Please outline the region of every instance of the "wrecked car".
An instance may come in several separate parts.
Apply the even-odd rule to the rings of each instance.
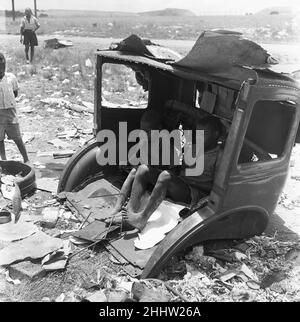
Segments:
[[[243,39],[240,33],[219,30],[203,32],[189,53],[184,57],[161,54],[158,47],[144,42],[136,36],[131,36],[110,49],[97,51],[95,87],[94,128],[95,140],[77,152],[69,161],[60,179],[58,193],[64,193],[69,207],[75,211],[82,220],[90,224],[89,237],[78,232],[77,236],[93,241],[104,238],[107,249],[122,263],[126,263],[125,268],[130,274],[144,278],[157,275],[173,255],[191,246],[208,240],[229,239],[244,239],[263,233],[276,206],[287,177],[291,152],[295,142],[300,142],[299,128],[300,112],[300,86],[289,74],[272,71],[272,65],[278,62],[261,47],[252,41]],[[202,109],[220,120],[225,130],[218,143],[220,147],[212,185],[205,190],[205,194],[192,209],[185,211],[175,228],[171,230],[161,242],[148,249],[137,249],[134,242],[138,234],[130,232],[122,232],[119,237],[111,240],[104,234],[99,231],[99,219],[108,207],[112,207],[129,170],[125,167],[117,165],[100,166],[96,159],[100,144],[96,139],[97,132],[104,129],[112,130],[118,135],[119,122],[127,122],[128,132],[139,128],[142,114],[147,110],[164,111],[167,102],[175,100],[194,108]],[[130,81],[125,81],[129,94],[124,96],[125,87],[119,83],[124,74],[115,74],[118,68],[127,68],[125,72],[131,71],[134,75]]]

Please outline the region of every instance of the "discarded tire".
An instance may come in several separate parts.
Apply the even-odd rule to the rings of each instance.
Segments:
[[[35,173],[34,169],[30,166],[21,162],[13,161],[0,161],[0,168],[1,166],[3,172],[7,174],[15,175],[20,174],[21,176],[22,177],[17,179],[16,182],[20,189],[22,198],[25,196],[30,194],[35,191],[36,187],[36,182]]]

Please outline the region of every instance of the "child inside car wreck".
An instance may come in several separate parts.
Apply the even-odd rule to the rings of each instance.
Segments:
[[[143,164],[131,170],[124,183],[117,201],[108,218],[104,219],[107,225],[115,224],[120,225],[125,229],[131,229],[136,228],[142,231],[146,225],[148,220],[166,197],[171,199],[173,202],[183,204],[191,208],[202,198],[206,196],[210,190],[212,185],[217,156],[219,149],[218,140],[222,133],[222,125],[218,119],[199,109],[189,107],[184,104],[174,101],[169,101],[165,107],[165,115],[178,115],[177,120],[182,122],[183,128],[187,128],[197,130],[204,130],[204,171],[202,175],[198,176],[186,176],[184,171],[188,165],[182,164],[179,168],[171,163],[169,167],[154,166]],[[151,111],[143,114],[141,121],[141,129],[146,131],[158,129],[159,130],[163,128],[162,116],[157,112]],[[129,196],[129,200],[125,208],[124,206]],[[151,194],[148,193],[150,187]]]

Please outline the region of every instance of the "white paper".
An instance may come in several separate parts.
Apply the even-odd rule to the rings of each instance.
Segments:
[[[175,227],[178,223],[179,217],[180,219],[179,212],[185,207],[183,206],[166,201],[163,201],[156,211],[150,217],[146,226],[141,233],[140,232],[134,242],[135,247],[139,249],[147,249],[152,247],[164,239],[165,235]]]

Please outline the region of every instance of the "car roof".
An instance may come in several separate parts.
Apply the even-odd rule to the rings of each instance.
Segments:
[[[99,50],[95,53],[99,56],[118,61],[122,63],[137,64],[145,65],[151,68],[160,70],[181,78],[188,80],[201,81],[206,81],[215,83],[235,89],[239,89],[244,81],[246,81],[251,78],[261,82],[265,81],[268,83],[273,82],[281,84],[285,83],[289,86],[299,90],[300,89],[298,83],[288,74],[275,72],[267,68],[260,69],[256,68],[240,67],[228,73],[224,72],[220,73],[207,73],[192,69],[176,65],[173,61],[169,61],[143,55],[138,55],[131,52],[112,50]]]

